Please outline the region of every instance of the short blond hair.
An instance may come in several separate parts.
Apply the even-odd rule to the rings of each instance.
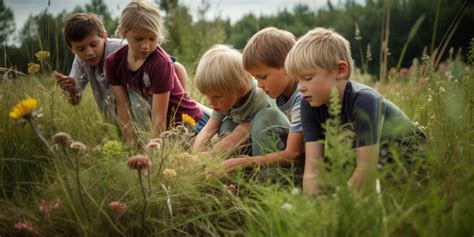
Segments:
[[[288,53],[294,45],[296,41],[295,36],[290,32],[273,27],[269,27],[259,31],[250,38],[245,47],[242,54],[244,68],[248,70],[261,64],[274,68],[279,68],[283,67]]]
[[[349,69],[349,78],[352,71],[352,62],[350,44],[345,38],[331,29],[329,29],[318,27],[308,32],[296,42],[295,46],[289,52],[285,62],[285,67],[286,71],[290,76],[297,77],[302,73],[312,70],[317,66],[329,71],[335,71],[337,68],[337,62],[341,60],[347,62]]]
[[[243,69],[241,53],[237,50],[225,45],[215,45],[208,50],[201,58],[196,70],[195,80],[195,84],[197,88],[202,94],[206,95],[214,93],[221,93],[234,92],[242,89],[247,92],[251,87],[253,79],[251,75]]]
[[[121,36],[125,38],[125,34],[137,27],[142,27],[153,32],[157,34],[157,38],[158,44],[164,43],[166,31],[165,29],[160,15],[158,6],[153,3],[146,0],[132,0],[122,11],[118,28]]]

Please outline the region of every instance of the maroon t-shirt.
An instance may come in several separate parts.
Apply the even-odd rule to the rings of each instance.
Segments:
[[[178,122],[182,120],[181,116],[184,112],[194,118],[196,122],[200,119],[202,112],[196,102],[192,100],[188,94],[184,90],[175,72],[173,64],[169,56],[164,50],[159,47],[152,53],[148,57],[140,68],[134,72],[128,69],[127,57],[129,46],[125,45],[107,57],[105,65],[106,71],[106,78],[111,85],[118,85],[123,86],[127,91],[132,90],[138,93],[145,99],[151,101],[152,95],[170,91],[170,96],[167,114],[167,125],[171,121]],[[174,115],[174,118],[169,118]]]

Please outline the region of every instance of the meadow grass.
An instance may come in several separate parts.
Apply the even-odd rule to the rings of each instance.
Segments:
[[[265,182],[246,172],[238,172],[222,179],[205,180],[204,169],[225,158],[226,154],[210,157],[189,151],[190,139],[176,131],[162,140],[160,149],[151,151],[144,148],[149,134],[144,135],[138,146],[128,146],[122,143],[117,128],[102,118],[89,88],[85,93],[81,105],[71,106],[56,84],[55,79],[46,74],[33,77],[5,78],[0,82],[1,111],[0,118],[0,209],[0,236],[28,235],[49,236],[203,236],[430,236],[472,236],[474,232],[474,168],[474,120],[474,72],[471,65],[466,65],[457,58],[450,58],[436,71],[430,68],[429,60],[414,65],[409,74],[391,73],[387,82],[371,82],[366,75],[355,74],[352,79],[370,84],[405,111],[410,118],[424,127],[429,139],[424,157],[415,157],[412,167],[407,168],[397,164],[383,167],[379,173],[381,193],[375,191],[360,195],[345,185],[351,172],[341,162],[325,172],[324,191],[317,197],[304,197],[299,188],[290,184]],[[88,147],[85,151],[75,152],[68,147],[61,148],[56,145],[53,155],[30,128],[8,118],[8,113],[14,104],[27,97],[36,98],[44,116],[33,122],[38,125],[43,136],[49,139],[54,134],[61,131],[71,134],[72,140],[84,143]],[[147,153],[152,163],[143,180],[147,203],[144,230],[141,217],[144,203],[136,171],[129,169],[126,164],[127,157]],[[348,160],[353,156],[341,137],[333,140],[331,158],[335,160]],[[127,205],[123,212],[117,215],[107,206],[115,200]],[[39,209],[43,200],[49,203],[58,202],[59,206],[51,209],[49,213]],[[69,163],[68,159],[79,163],[79,183],[75,181],[75,166]],[[19,231],[14,225],[20,222],[27,223],[28,228]]]

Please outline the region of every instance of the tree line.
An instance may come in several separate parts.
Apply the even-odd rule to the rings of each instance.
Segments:
[[[273,15],[263,15],[247,14],[234,23],[221,15],[209,20],[205,17],[210,8],[208,0],[202,0],[197,12],[193,17],[190,9],[177,0],[155,0],[164,13],[164,21],[168,31],[167,40],[162,47],[186,66],[191,75],[193,75],[196,64],[203,52],[216,43],[223,43],[231,45],[238,49],[242,49],[250,37],[259,30],[269,26],[273,26],[290,31],[298,37],[315,27],[321,26],[333,28],[350,41],[355,66],[363,71],[376,75],[381,67],[410,67],[414,58],[421,58],[423,54],[432,55],[438,48],[438,55],[442,46],[446,45],[447,50],[442,51],[443,58],[458,51],[461,56],[466,54],[473,34],[471,28],[474,23],[474,5],[466,0],[367,0],[362,3],[354,0],[338,1],[337,4],[329,0],[322,8],[313,9],[303,4],[297,5],[292,9],[284,9]],[[15,45],[8,45],[8,39],[15,30],[12,11],[0,0],[0,39],[3,43],[3,56],[0,60],[0,67],[13,68],[26,73],[29,62],[37,61],[34,56],[36,52],[42,50],[50,52],[49,67],[67,72],[74,56],[68,51],[62,32],[64,19],[71,13],[89,11],[100,15],[110,36],[115,36],[118,19],[112,17],[103,0],[94,0],[82,7],[77,7],[71,11],[66,10],[56,15],[43,11],[30,16],[17,37]],[[380,51],[387,54],[386,62],[381,64]]]

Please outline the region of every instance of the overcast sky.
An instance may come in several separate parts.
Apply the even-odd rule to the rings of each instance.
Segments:
[[[208,0],[211,6],[207,17],[212,18],[219,15],[225,18],[230,18],[233,23],[246,13],[252,12],[257,15],[267,15],[275,13],[286,8],[290,10],[298,3],[302,3],[306,4],[312,9],[316,9],[327,3],[327,0]],[[8,7],[13,10],[17,31],[21,30],[29,15],[36,15],[40,12],[45,10],[48,6],[48,0],[4,0],[4,4]],[[84,6],[90,2],[90,0],[50,0],[51,5],[47,10],[55,15],[63,10],[70,11],[77,6]],[[109,10],[114,17],[118,16],[123,8],[130,0],[103,0],[107,4]],[[198,6],[201,4],[201,0],[180,0],[180,3],[188,6],[192,14],[196,14]]]

